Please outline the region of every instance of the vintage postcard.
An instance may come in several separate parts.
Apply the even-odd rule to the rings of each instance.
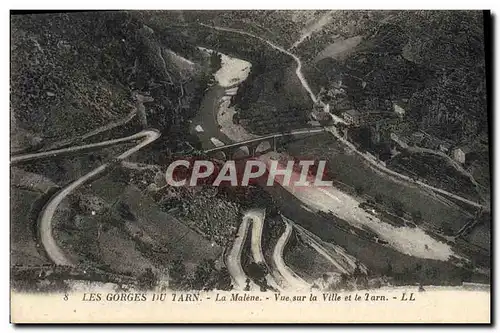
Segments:
[[[481,11],[367,11],[326,10],[166,11],[107,11],[32,13],[11,12],[10,135],[10,243],[11,322],[23,323],[490,323],[491,209],[489,118],[488,114],[490,13]]]

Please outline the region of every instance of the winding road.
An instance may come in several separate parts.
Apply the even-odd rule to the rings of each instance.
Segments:
[[[249,218],[243,218],[237,233],[235,240],[231,249],[226,259],[226,265],[231,276],[232,277],[234,289],[240,290],[244,290],[246,286],[246,281],[248,278],[243,269],[241,263],[241,255],[244,244],[247,236],[247,232],[249,227]],[[254,282],[250,280],[250,290],[259,290],[259,288]]]
[[[39,222],[42,243],[50,259],[57,265],[74,265],[66,255],[58,246],[53,236],[52,229],[53,218],[58,206],[72,191],[105,172],[114,162],[106,162],[68,185],[55,194],[47,204],[40,215]],[[252,254],[256,262],[264,262],[261,245],[263,217],[259,223],[260,212],[251,212],[243,218],[237,236],[226,260],[226,264],[235,285],[235,289],[243,290],[246,286],[247,277],[241,266],[241,254],[247,235],[250,218],[253,222],[253,227],[251,243]],[[136,140],[143,139],[139,144],[116,157],[115,160],[122,161],[160,137],[160,133],[155,130],[146,130],[127,137],[73,147],[14,156],[11,157],[11,164],[47,158],[77,152],[96,149]],[[286,227],[284,233],[278,240],[273,252],[273,261],[279,273],[293,290],[300,291],[310,290],[310,285],[291,270],[285,263],[283,257],[284,249],[292,233],[293,227],[293,222],[283,216]],[[482,205],[441,189],[431,186],[420,181],[413,181],[410,177],[400,174],[381,165],[357,150],[353,144],[343,138],[338,132],[336,127],[332,126],[326,130],[374,166],[388,174],[448,196],[479,208],[487,208]],[[275,49],[293,58],[297,65],[295,72],[302,85],[315,104],[322,104],[313,92],[301,71],[302,67],[302,62],[297,56],[283,48],[261,37],[236,29],[213,26],[201,23],[199,24],[212,29],[244,35],[260,40]],[[345,267],[338,264],[332,257],[328,255],[323,247],[318,245],[312,238],[308,237],[311,244],[318,252],[334,264],[342,271],[347,271]],[[111,127],[105,126],[84,135],[87,137],[95,135]],[[128,117],[118,124],[125,123],[134,117],[136,113],[130,113]],[[250,281],[250,290],[259,290],[258,286]],[[138,167],[140,166],[130,164],[129,167]],[[63,144],[71,143],[68,141]],[[242,143],[234,143],[238,145]]]
[[[253,258],[256,263],[264,263],[264,258],[261,245],[262,240],[262,236],[263,226],[265,218],[265,209],[251,209],[245,213],[243,218],[251,220],[252,224],[251,241],[251,249]]]
[[[283,257],[284,249],[292,233],[293,228],[290,220],[283,216],[282,216],[284,223],[285,221],[286,228],[283,234],[278,240],[273,253],[273,260],[280,274],[281,274],[288,285],[287,287],[291,288],[295,291],[306,291],[310,290],[311,286],[290,269],[286,264]]]
[[[294,54],[288,51],[282,47],[275,44],[259,36],[243,31],[235,29],[215,26],[211,26],[203,23],[198,23],[201,25],[215,30],[235,33],[245,35],[259,40],[269,45],[273,48],[293,58],[297,64],[297,67],[295,72],[301,83],[308,93],[311,99],[314,103],[318,103],[318,100],[316,96],[312,91],[307,81],[303,75],[301,71],[302,67],[302,63],[300,59]]]
[[[55,264],[60,265],[72,266],[74,265],[66,255],[59,247],[53,236],[52,227],[53,217],[57,208],[64,198],[65,198],[73,191],[88,181],[93,179],[107,170],[113,163],[107,162],[69,184],[54,195],[43,209],[39,219],[39,224],[41,241],[49,257]],[[143,139],[139,144],[116,157],[116,160],[124,160],[144,147],[160,137],[160,133],[156,130],[146,130],[133,135],[118,139],[110,140],[95,144],[81,146],[39,153],[23,155],[11,158],[16,162],[45,158],[49,156],[55,156],[84,149],[97,148],[134,140]]]

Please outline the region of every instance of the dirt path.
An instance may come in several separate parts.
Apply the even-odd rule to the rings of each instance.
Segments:
[[[122,161],[121,165],[125,168],[142,171],[147,170],[155,171],[156,172],[161,171],[161,168],[157,165],[153,165],[149,164],[141,163],[126,161]]]

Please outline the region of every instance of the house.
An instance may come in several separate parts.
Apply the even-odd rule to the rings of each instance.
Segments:
[[[473,150],[471,146],[460,146],[462,147],[457,147],[452,150],[451,154],[453,159],[458,162],[462,164],[464,164],[466,161],[469,154],[473,153]]]
[[[346,92],[343,88],[333,88],[327,92],[327,96],[334,98],[334,97],[341,96],[345,96]]]
[[[325,124],[329,123],[332,119],[331,114],[327,112],[319,111],[314,111],[311,113],[311,117],[314,121],[318,121],[321,124]]]
[[[343,97],[345,98],[336,98],[330,102],[332,104],[331,107],[333,110],[342,111],[346,111],[352,109],[352,105],[351,101],[347,98]]]
[[[330,113],[330,105],[328,104],[324,104],[323,109],[324,112],[329,113]]]
[[[424,133],[418,131],[413,133],[412,133],[410,138],[411,144],[412,145],[418,146],[422,146],[422,144],[425,138],[426,137]]]
[[[482,158],[488,154],[488,146],[481,144],[478,142],[474,142],[463,146],[457,146],[451,151],[451,155],[454,160],[462,164],[466,163],[470,164],[471,162]]]
[[[402,103],[398,103],[396,102],[394,103],[393,104],[393,108],[395,113],[401,118],[403,118],[406,112]]]
[[[306,123],[313,127],[320,127],[321,125],[322,124],[318,121],[314,120],[311,120]]]
[[[342,115],[346,122],[351,125],[358,126],[360,125],[361,121],[361,114],[359,111],[352,109],[351,109],[342,113]]]
[[[400,137],[396,134],[392,132],[390,135],[391,140],[401,147],[405,149],[408,148],[408,143],[406,138],[402,137]]]

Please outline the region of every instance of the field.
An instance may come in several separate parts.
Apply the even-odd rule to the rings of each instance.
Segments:
[[[70,257],[81,263],[85,263],[115,272],[139,275],[147,268],[152,268],[154,272],[162,271],[175,260],[182,259],[189,272],[204,259],[218,260],[223,249],[207,240],[168,213],[163,212],[153,199],[143,193],[136,187],[120,181],[111,173],[86,186],[65,201],[57,211],[55,225],[55,236]]]
[[[468,281],[484,283],[488,283],[489,277],[487,273],[475,273],[467,269],[455,266],[450,260],[446,261],[425,259],[404,254],[389,247],[360,237],[337,227],[339,219],[332,216],[328,217],[310,212],[300,208],[300,202],[285,190],[273,187],[268,189],[274,194],[283,215],[290,217],[295,222],[320,237],[323,241],[338,245],[345,249],[348,254],[356,258],[359,262],[367,267],[370,276],[386,276],[395,278],[395,284],[411,284],[420,282],[424,284],[441,284],[446,285],[459,284],[463,281]],[[483,262],[487,264],[487,258],[485,257]],[[475,263],[479,263],[478,259]]]
[[[266,217],[265,222],[263,227],[262,240],[262,244],[264,259],[270,266],[273,262],[273,255],[274,249],[278,240],[281,236],[285,230],[285,226],[282,220],[279,216],[270,217],[269,214]]]
[[[286,247],[284,253],[284,261],[290,268],[306,281],[312,282],[317,279],[323,277],[323,274],[327,273],[338,272],[338,269],[334,266],[311,247],[306,244],[300,236],[294,231],[291,236],[289,242]]]
[[[147,268],[154,268],[154,264],[149,261],[136,247],[134,240],[130,239],[129,235],[117,228],[112,228],[102,233],[99,238],[99,245],[103,262],[106,262],[111,270],[122,273],[142,272]],[[115,259],[120,258],[119,261]]]

